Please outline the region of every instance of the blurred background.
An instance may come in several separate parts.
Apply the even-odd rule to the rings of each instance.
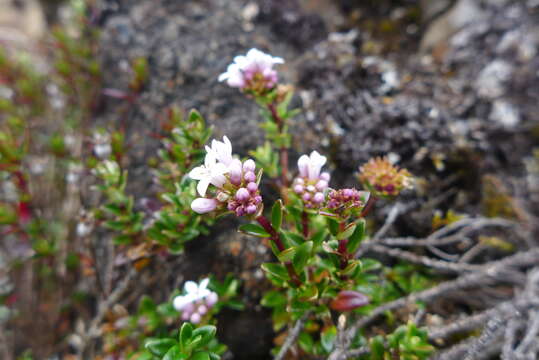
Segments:
[[[527,241],[494,233],[488,235],[504,241],[482,247],[478,257],[502,257],[513,251],[536,247],[539,204],[539,1],[535,0],[153,0],[0,0],[0,70],[1,127],[24,120],[24,144],[2,136],[3,148],[25,148],[22,166],[28,173],[26,189],[15,190],[3,168],[1,204],[12,202],[14,193],[28,192],[32,197],[33,215],[50,224],[61,223],[45,243],[25,244],[9,230],[2,233],[0,264],[0,330],[1,358],[10,360],[31,349],[36,359],[67,358],[79,340],[71,336],[90,316],[98,301],[87,282],[92,270],[74,271],[85,266],[84,241],[77,238],[77,225],[86,220],[87,210],[97,202],[86,172],[68,167],[58,159],[95,153],[101,139],[93,135],[97,129],[120,131],[125,149],[122,165],[129,170],[128,192],[135,195],[135,207],[148,212],[148,199],[158,192],[147,164],[154,162],[161,143],[158,134],[171,106],[187,111],[195,107],[214,128],[214,137],[228,136],[242,157],[262,143],[259,112],[241,93],[216,81],[236,55],[255,47],[286,60],[279,68],[281,80],[296,87],[292,103],[303,110],[291,125],[293,140],[291,164],[302,154],[316,149],[328,156],[335,186],[355,186],[357,167],[372,157],[388,154],[394,163],[409,169],[417,178],[416,192],[400,200],[410,206],[406,216],[398,219],[390,231],[390,235],[423,237],[462,214],[502,217],[523,222],[530,235]],[[189,256],[155,259],[124,306],[132,306],[142,294],[152,292],[154,299],[164,301],[185,279],[196,279],[210,272],[222,276],[230,272],[243,282],[242,298],[247,305],[244,312],[225,311],[221,314],[222,338],[237,359],[267,359],[274,337],[268,311],[259,305],[260,294],[269,286],[260,282],[259,263],[271,257],[269,251],[236,232],[236,220],[217,223],[210,233],[186,245]],[[448,298],[436,305],[443,317],[469,309],[482,309],[510,295],[504,288]],[[97,265],[106,268],[120,266],[106,245],[109,238],[103,234],[94,243]],[[15,101],[10,86],[23,78],[26,91],[22,104]],[[382,224],[391,207],[380,203],[372,223]],[[14,107],[39,104],[14,117]],[[41,253],[39,269],[24,264]],[[60,265],[49,259],[51,240]],[[77,175],[76,186],[70,186],[65,174]],[[19,206],[18,218],[25,217],[25,209]]]

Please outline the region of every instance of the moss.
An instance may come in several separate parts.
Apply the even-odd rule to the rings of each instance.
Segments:
[[[509,192],[500,179],[493,175],[485,175],[482,179],[482,196],[481,205],[483,214],[488,217],[501,217],[511,219],[520,219],[522,218],[521,214],[522,210],[518,208],[514,200],[509,193]]]

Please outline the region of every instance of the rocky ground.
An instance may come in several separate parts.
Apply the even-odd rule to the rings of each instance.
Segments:
[[[392,235],[422,237],[430,231],[434,210],[518,218],[535,234],[539,207],[539,159],[533,156],[533,146],[539,146],[539,1],[484,0],[430,1],[229,0],[173,1],[169,0],[102,0],[94,19],[103,28],[101,48],[105,87],[126,90],[129,82],[128,64],[137,57],[146,57],[149,63],[150,80],[134,105],[120,115],[122,100],[107,98],[97,122],[102,126],[125,126],[131,153],[130,187],[138,193],[152,195],[151,179],[144,166],[160,144],[149,135],[157,131],[168,106],[177,105],[184,109],[197,108],[215,128],[215,136],[228,135],[241,156],[260,144],[263,134],[258,125],[261,120],[256,108],[235,90],[217,82],[217,78],[236,54],[255,46],[287,61],[281,68],[284,80],[296,85],[295,103],[304,110],[293,123],[294,145],[292,161],[301,153],[315,149],[330,155],[336,185],[354,185],[357,167],[371,157],[388,154],[401,165],[409,168],[419,178],[417,192],[403,201],[411,204],[409,212],[398,220],[390,231]],[[258,264],[268,255],[265,249],[234,232],[235,224],[219,224],[212,234],[189,245],[190,261],[177,266],[185,278],[195,278],[210,271],[221,273],[232,271],[244,280],[252,308],[240,316],[224,314],[223,324],[245,332],[226,335],[222,340],[229,345],[236,359],[263,359],[268,353],[273,336],[267,315],[256,303],[260,292]],[[382,222],[390,207],[380,203],[377,221]],[[179,282],[173,270],[164,275],[171,287]]]

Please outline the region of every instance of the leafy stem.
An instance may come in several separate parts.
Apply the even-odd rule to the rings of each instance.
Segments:
[[[270,240],[273,242],[280,252],[282,252],[286,249],[279,234],[278,233],[271,224],[265,216],[261,215],[256,218],[256,219],[259,224],[270,234]],[[290,277],[293,284],[297,287],[301,286],[301,281],[299,277],[294,268],[290,262],[283,263],[284,264]]]

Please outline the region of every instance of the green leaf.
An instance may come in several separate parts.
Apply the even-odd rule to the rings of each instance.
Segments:
[[[283,265],[272,263],[265,263],[261,265],[262,270],[271,275],[279,279],[286,281],[290,280],[290,278],[286,269]]]
[[[335,220],[331,218],[326,218],[327,223],[331,234],[334,236],[335,236],[338,234],[339,230],[339,223]]]
[[[308,333],[304,332],[303,332],[299,335],[298,340],[298,342],[301,349],[308,353],[311,353],[314,343],[314,342],[312,338]]]
[[[188,356],[182,353],[179,346],[177,344],[169,349],[169,350],[162,359],[163,360],[183,360],[188,358]]]
[[[310,258],[313,245],[313,241],[308,241],[301,245],[296,248],[296,253],[293,258],[292,262],[295,269],[298,273],[302,271],[305,266]]]
[[[182,351],[186,351],[185,350],[189,344],[191,338],[193,333],[193,325],[187,322],[182,325],[182,326],[179,333],[179,340],[180,348]]]
[[[352,224],[347,225],[345,229],[337,234],[336,237],[337,240],[341,240],[349,238],[354,232],[357,226],[355,223],[350,223]]]
[[[271,223],[273,227],[276,231],[279,231],[282,223],[282,219],[283,205],[281,200],[277,200],[274,204],[272,208]]]
[[[156,310],[156,305],[152,299],[148,296],[144,295],[140,301],[139,304],[138,313],[140,314],[144,313],[153,312]]]
[[[178,343],[173,339],[164,338],[162,339],[155,339],[147,341],[145,345],[145,348],[152,353],[152,354],[161,358],[174,346]]]
[[[355,252],[359,246],[364,237],[365,227],[365,219],[361,219],[355,223],[357,223],[357,225],[354,231],[350,236],[347,245],[347,251],[350,253],[355,253]]]
[[[285,295],[278,291],[267,291],[261,300],[261,304],[264,306],[269,307],[276,307],[285,305],[287,303],[287,299]]]
[[[207,325],[198,328],[193,331],[193,337],[200,336],[201,336],[201,339],[198,345],[199,348],[204,346],[208,344],[215,336],[216,332],[216,327],[211,325]]]
[[[261,226],[254,224],[244,224],[239,227],[239,231],[244,233],[250,235],[263,238],[267,238],[271,235],[265,231]]]
[[[385,348],[383,338],[382,336],[377,336],[373,338],[372,338],[370,342],[371,355],[371,359],[374,360],[384,360],[384,356]]]
[[[281,252],[277,255],[279,261],[283,263],[285,263],[291,261],[296,253],[296,249],[295,247],[291,247]]]
[[[194,354],[193,354],[190,359],[193,360],[211,360],[210,358],[210,354],[207,352],[198,352]]]
[[[337,330],[335,326],[330,326],[323,330],[321,336],[321,342],[322,346],[327,353],[331,352],[333,348],[335,339],[337,334]]]

